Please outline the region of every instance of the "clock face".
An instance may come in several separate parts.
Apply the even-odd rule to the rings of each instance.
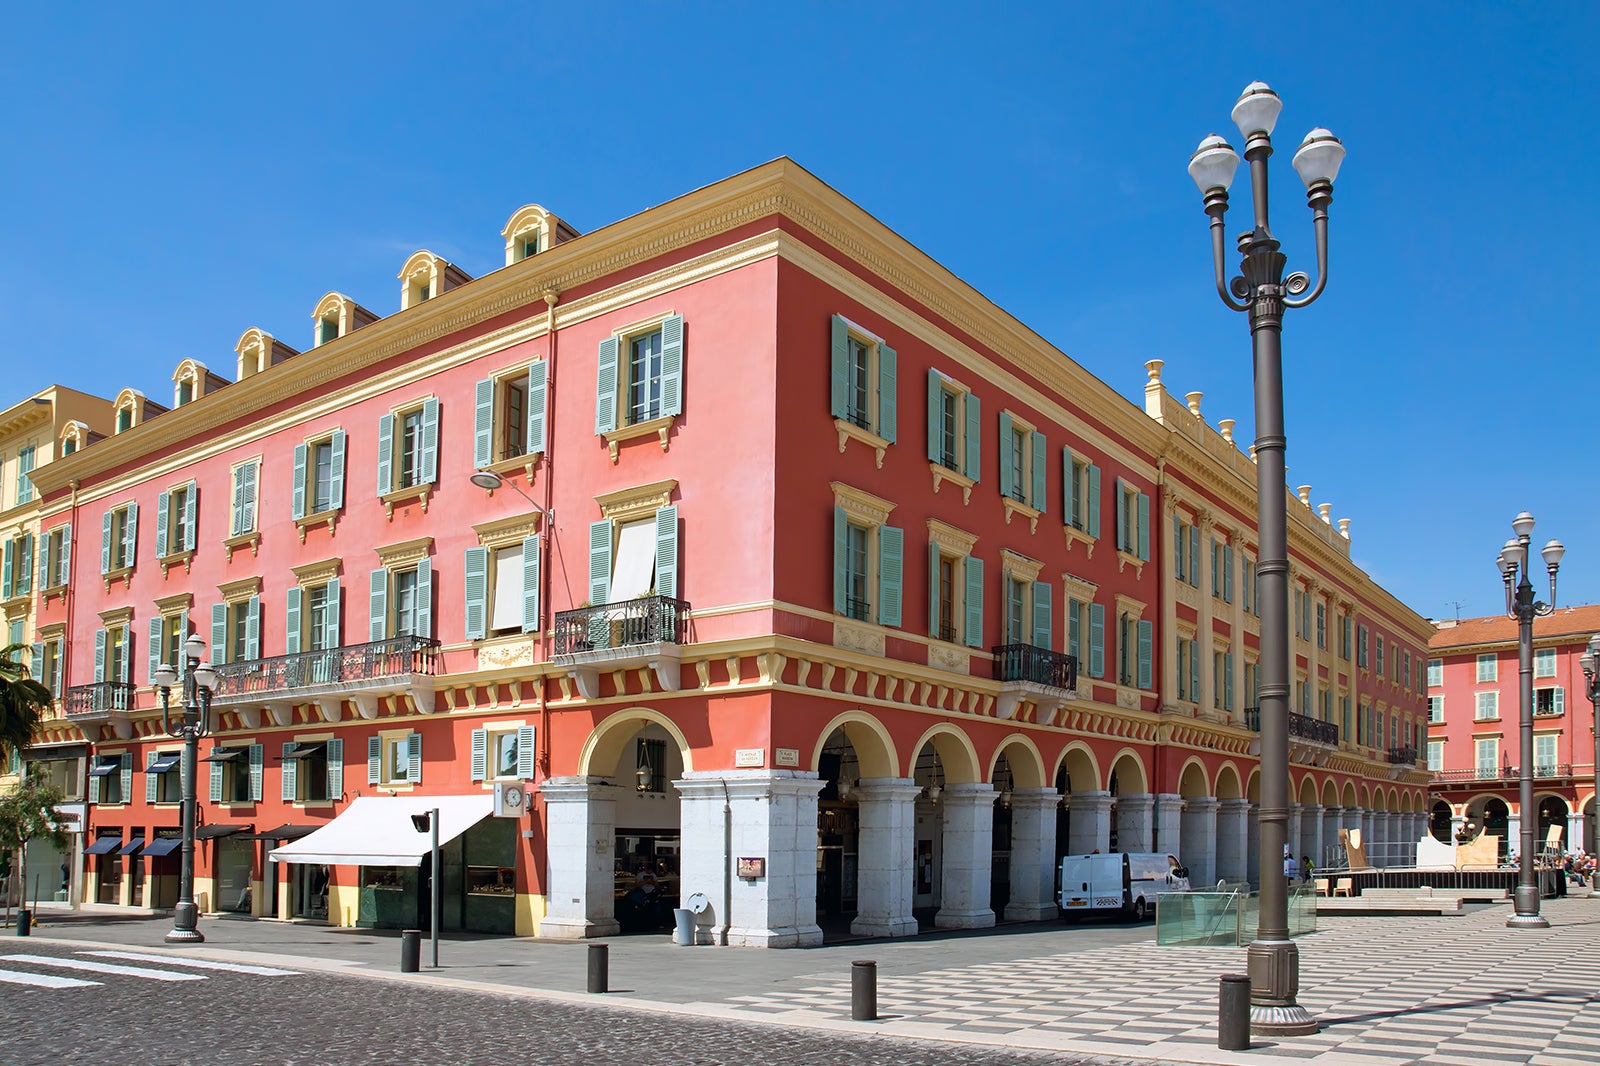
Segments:
[[[509,787],[503,790],[504,802],[511,807],[521,807],[523,800],[523,790],[518,787]]]

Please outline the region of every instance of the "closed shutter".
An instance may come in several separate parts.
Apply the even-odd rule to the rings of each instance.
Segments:
[[[250,796],[252,802],[260,802],[263,797],[264,759],[264,744],[251,744],[248,751]]]
[[[1234,707],[1233,656],[1230,652],[1224,654],[1224,708],[1231,711]],[[1325,703],[1331,715],[1331,700],[1325,695]]]
[[[151,772],[149,768],[156,762],[158,755],[156,751],[147,751],[145,776],[146,786],[146,803],[154,805],[157,801],[158,795],[159,775]]]
[[[407,781],[413,784],[421,783],[422,755],[422,736],[418,733],[410,733],[406,739],[407,765]]]
[[[302,590],[297,587],[291,587],[286,590],[285,597],[285,654],[298,654],[301,650],[302,625],[301,616]]]
[[[492,451],[493,415],[495,384],[493,378],[476,381],[475,390],[474,431],[474,469],[481,469],[491,464],[495,459]]]
[[[98,776],[90,776],[88,780],[88,802],[92,804],[98,804],[102,802],[102,778]],[[92,757],[89,765],[92,769],[97,764]]]
[[[73,541],[73,527],[71,523],[63,524],[63,535],[61,545],[61,550],[57,565],[59,569],[55,585],[66,585],[68,580]]]
[[[1190,698],[1197,701],[1200,697],[1200,668],[1198,654],[1198,640],[1192,640],[1188,641],[1189,648]]]
[[[982,560],[976,557],[969,556],[964,559],[963,568],[965,584],[964,636],[966,646],[977,648],[983,645],[983,602],[984,588],[983,573],[984,565]]]
[[[682,315],[673,315],[662,323],[661,388],[661,414],[666,417],[682,414],[684,354],[684,320]]]
[[[168,532],[170,517],[170,492],[162,491],[157,498],[156,554],[158,558],[169,555]]]
[[[308,446],[303,443],[295,446],[292,499],[292,517],[296,520],[306,517],[307,461]]]
[[[44,647],[43,642],[33,642],[31,649],[30,672],[31,678],[47,685],[49,681],[43,677]]]
[[[260,641],[260,625],[261,607],[259,595],[252,595],[247,603],[245,622],[245,658],[252,661],[261,658]]]
[[[541,622],[540,595],[541,584],[542,540],[536,535],[524,538],[522,556],[523,571],[522,608],[522,632],[529,633],[539,631]]]
[[[464,552],[463,584],[464,596],[464,627],[466,640],[481,640],[487,636],[487,617],[488,549],[483,547],[469,547]]]
[[[1042,432],[1034,432],[1031,436],[1031,481],[1030,506],[1039,511],[1047,510],[1046,504],[1047,484],[1046,438]]]
[[[342,509],[344,498],[346,433],[341,430],[334,430],[331,441],[330,509],[337,510]]]
[[[227,662],[227,604],[217,603],[211,606],[211,636],[210,661],[213,666]]]
[[[1086,666],[1081,656],[1081,602],[1075,598],[1068,598],[1067,603],[1067,653],[1076,660],[1080,668]]]
[[[437,462],[439,427],[439,400],[435,397],[429,397],[423,401],[420,449],[418,459],[418,482],[424,484],[433,484],[437,482]]]
[[[102,524],[101,563],[100,573],[105,574],[111,570],[111,545],[114,516],[113,512],[108,511],[103,515]]]
[[[431,560],[425,558],[420,560],[417,565],[415,624],[415,635],[430,639],[432,635],[431,619],[432,615],[432,577]]]
[[[133,767],[133,757],[131,753],[123,753],[120,758],[120,773],[119,777],[121,789],[121,802],[125,804],[131,801]]]
[[[1020,494],[1021,487],[1013,482],[1017,474],[1012,463],[1011,441],[1013,430],[1012,416],[1006,411],[1000,411],[998,418],[999,435],[998,440],[999,478],[999,492],[1002,497],[1009,497]]]
[[[1223,547],[1223,601],[1231,604],[1233,600],[1234,574],[1234,546],[1226,543]]]
[[[895,443],[897,431],[897,400],[896,393],[897,371],[897,351],[885,344],[880,343],[878,347],[878,415],[877,434],[890,443]]]
[[[523,726],[518,729],[517,764],[517,774],[520,779],[532,779],[535,775],[536,757],[535,728],[531,726]]]
[[[847,610],[847,590],[848,520],[845,511],[837,505],[834,509],[833,594],[833,608],[836,613],[845,614]]]
[[[94,675],[94,683],[99,684],[105,681],[105,671],[108,635],[105,629],[96,630],[95,639]]]
[[[37,588],[41,591],[51,586],[50,579],[51,574],[50,565],[50,532],[42,532],[40,536],[37,563]]]
[[[929,636],[940,639],[940,606],[941,588],[940,571],[941,555],[938,543],[930,539],[929,546]]]
[[[377,481],[376,493],[380,497],[390,492],[395,486],[393,475],[393,461],[395,417],[391,412],[380,416],[378,435],[378,446],[376,471]]]
[[[1126,507],[1124,503],[1126,496],[1125,481],[1119,477],[1115,484],[1115,493],[1114,498],[1116,521],[1116,546],[1119,551],[1125,551],[1129,548]]]
[[[154,676],[161,663],[164,621],[163,617],[156,617],[149,620],[148,675],[153,684]],[[181,664],[170,664],[181,670]]]
[[[10,599],[13,595],[14,583],[13,579],[14,559],[14,542],[7,538],[0,549],[0,573],[0,598]]]
[[[196,481],[192,480],[187,485],[184,506],[184,543],[180,546],[184,550],[191,551],[196,549],[197,537],[198,487]]]
[[[341,607],[340,581],[336,578],[329,581],[327,585],[327,600],[324,648],[336,648],[342,646]]]
[[[656,515],[656,539],[655,588],[658,595],[673,599],[678,599],[679,535],[678,509],[674,504],[659,508]]]
[[[343,793],[343,776],[344,772],[343,749],[343,740],[337,738],[326,741],[328,794],[327,798],[334,801],[341,800]]]
[[[378,785],[381,781],[382,767],[381,738],[377,735],[368,737],[367,754],[367,780],[370,785]]]
[[[548,392],[547,381],[548,368],[546,362],[539,360],[530,365],[527,382],[526,397],[527,406],[526,454],[531,455],[542,454],[546,449]]]
[[[1105,610],[1104,605],[1092,602],[1089,606],[1089,641],[1090,645],[1089,658],[1089,673],[1092,678],[1103,678],[1105,673],[1105,650],[1104,646],[1105,624]]]
[[[849,370],[848,347],[848,325],[842,317],[833,315],[831,321],[830,364],[830,411],[834,418],[849,419]]]
[[[136,560],[138,506],[136,502],[129,502],[126,507],[126,523],[124,541],[124,565],[133,566]]]
[[[297,797],[297,777],[298,761],[289,757],[297,746],[296,741],[283,742],[282,750],[281,799],[285,802],[293,802]]]
[[[1100,516],[1101,474],[1098,466],[1091,464],[1088,468],[1088,526],[1087,531],[1091,537],[1100,537]]]
[[[483,781],[486,777],[487,739],[487,733],[485,729],[479,728],[473,730],[471,734],[471,747],[470,764],[471,778],[475,781]]]
[[[943,389],[941,376],[938,371],[930,369],[927,378],[927,454],[930,462],[943,466]]]
[[[1074,505],[1073,485],[1075,473],[1073,457],[1070,449],[1064,448],[1062,454],[1063,524],[1070,526],[1082,524]]]
[[[1052,589],[1048,582],[1033,582],[1032,620],[1033,624],[1032,642],[1035,647],[1049,649],[1052,645]]]
[[[609,337],[599,342],[596,396],[595,434],[599,435],[614,431],[617,427],[619,343],[617,337]]]
[[[608,603],[611,573],[612,523],[607,519],[590,524],[589,600],[593,605]]]
[[[1153,684],[1153,622],[1141,619],[1137,624],[1137,686],[1142,689],[1150,689]]]
[[[903,550],[903,531],[897,527],[881,526],[878,531],[879,565],[879,601],[878,624],[888,626],[900,626],[902,617]]]
[[[371,571],[369,575],[369,641],[383,641],[388,635],[388,613],[387,600],[389,577],[389,571],[385,568],[379,568]]]
[[[223,788],[226,763],[217,762],[207,762],[209,801],[214,804],[219,803],[223,800]],[[236,767],[235,773],[242,772],[242,768]]]
[[[975,482],[980,481],[981,459],[981,406],[978,396],[968,392],[963,398],[965,455],[964,472],[966,477]]]
[[[234,469],[233,488],[230,515],[230,536],[237,536],[247,531],[243,522],[243,511],[244,483],[245,471],[249,468],[248,464]]]
[[[32,533],[26,533],[20,539],[19,556],[15,581],[16,593],[20,595],[27,594],[32,591],[33,563],[33,548],[34,538]]]

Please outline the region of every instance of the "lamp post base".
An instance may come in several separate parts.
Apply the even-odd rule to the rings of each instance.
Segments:
[[[1302,1007],[1297,1004],[1291,1004],[1284,1006],[1260,1006],[1252,1005],[1250,1013],[1250,1030],[1252,1036],[1280,1037],[1310,1035],[1320,1032],[1320,1024]]]
[[[195,903],[188,901],[180,901],[176,906],[174,912],[174,928],[167,933],[164,939],[167,943],[182,944],[204,943],[205,938],[196,927],[198,909]]]
[[[1298,947],[1290,940],[1258,940],[1247,946],[1247,970],[1251,978],[1250,1030],[1252,1035],[1274,1037],[1310,1035],[1320,1031],[1320,1025],[1296,1000],[1298,988]]]
[[[1531,930],[1536,929],[1550,929],[1550,923],[1541,914],[1514,914],[1507,919],[1505,924],[1507,928]]]
[[[1506,924],[1507,928],[1536,929],[1549,928],[1549,922],[1540,914],[1540,893],[1537,885],[1518,884],[1513,891],[1513,915],[1508,918]]]

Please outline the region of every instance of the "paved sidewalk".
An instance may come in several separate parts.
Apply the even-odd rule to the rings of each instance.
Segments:
[[[209,943],[184,954],[284,964],[410,983],[431,983],[537,997],[830,1029],[1055,1050],[1082,1055],[1198,1063],[1452,1064],[1600,1062],[1600,901],[1545,900],[1551,930],[1521,933],[1504,928],[1508,907],[1487,907],[1462,917],[1322,917],[1318,933],[1301,939],[1301,1001],[1324,1026],[1320,1033],[1230,1053],[1216,1049],[1217,976],[1244,969],[1244,951],[1232,948],[1157,948],[1150,926],[1013,926],[985,933],[936,935],[903,941],[868,941],[791,951],[676,947],[665,936],[610,939],[610,996],[585,995],[586,945],[477,937],[441,942],[441,969],[428,969],[429,946],[424,940],[422,974],[399,975],[397,935],[316,926],[220,919],[201,922]],[[155,948],[170,924],[164,919],[107,921],[45,912],[37,938]],[[849,1022],[851,960],[877,960],[880,1021]]]

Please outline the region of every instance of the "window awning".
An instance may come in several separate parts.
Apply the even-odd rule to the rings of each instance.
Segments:
[[[168,837],[157,837],[149,842],[144,849],[144,854],[148,856],[164,856],[180,849],[182,845],[182,838]]]
[[[326,743],[320,742],[301,745],[282,755],[282,760],[301,760],[324,750]]]
[[[150,774],[168,772],[177,766],[181,759],[181,754],[175,753],[159,756],[145,767],[144,772]]]
[[[265,840],[297,840],[323,827],[327,823],[306,825],[286,824],[254,834],[256,839]]]
[[[493,795],[485,793],[465,796],[360,797],[332,821],[305,838],[271,851],[269,857],[278,862],[345,865],[417,867],[431,848],[431,833],[417,831],[411,817],[437,808],[440,812],[439,843],[450,842],[493,812]]]
[[[85,855],[104,855],[115,851],[122,845],[122,838],[118,836],[101,836],[83,850]]]
[[[228,836],[246,831],[253,827],[248,824],[210,824],[196,828],[195,835],[196,840],[210,840]]]
[[[137,853],[144,843],[144,838],[141,836],[135,836],[117,851],[117,855],[132,855]]]
[[[89,775],[93,777],[102,777],[117,773],[120,769],[120,765],[116,762],[100,763],[89,770]]]
[[[237,759],[246,754],[246,748],[235,748],[231,749],[219,747],[215,747],[206,755],[202,757],[197,761],[212,763],[223,763]]]
[[[656,555],[656,525],[654,519],[623,523],[619,530],[615,560],[608,598],[613,602],[625,601],[643,595],[654,586]]]

